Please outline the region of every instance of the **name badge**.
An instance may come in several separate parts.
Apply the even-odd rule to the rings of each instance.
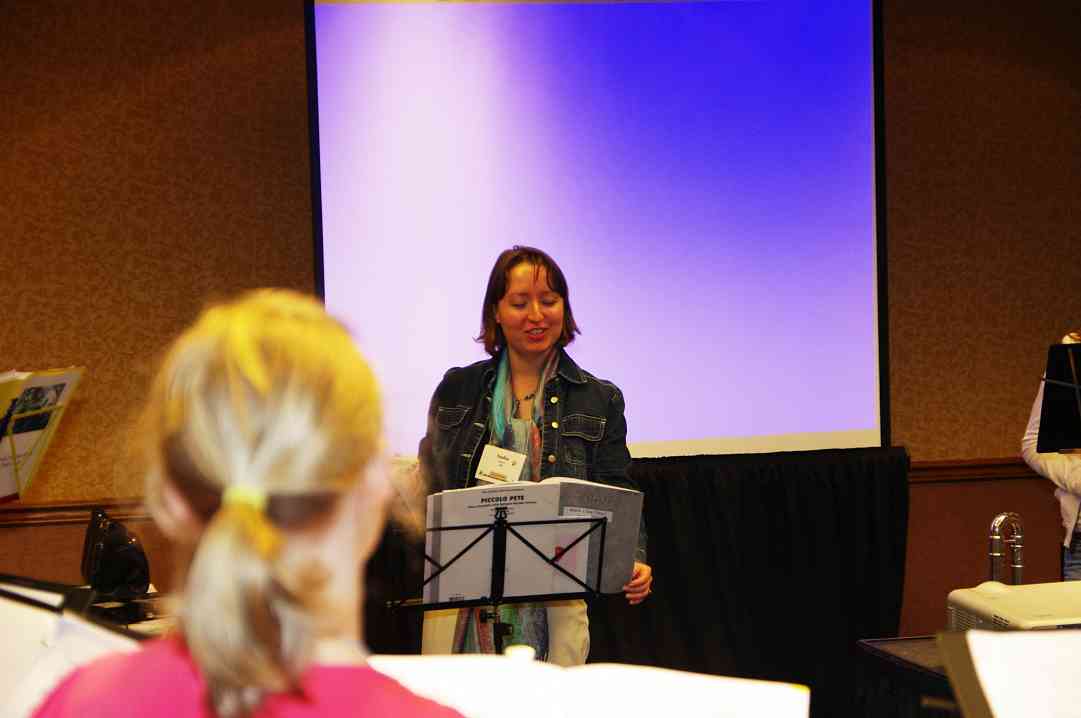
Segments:
[[[514,482],[519,481],[527,455],[489,444],[484,447],[475,477],[479,481],[493,483]]]

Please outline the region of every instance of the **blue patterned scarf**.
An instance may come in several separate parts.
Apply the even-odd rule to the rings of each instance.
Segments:
[[[510,379],[508,351],[504,350],[500,357],[489,422],[492,444],[524,454],[528,457],[520,481],[540,481],[541,438],[540,433],[544,387],[558,363],[559,351],[554,351],[542,370],[533,400],[531,419],[519,419],[515,416],[517,404]],[[538,659],[546,660],[548,656],[548,636],[547,609],[543,603],[521,603],[498,606],[498,621],[511,625],[511,632],[504,640],[504,645],[525,644],[534,647]],[[459,611],[453,644],[454,653],[495,653],[493,622],[481,620],[480,615],[484,608],[466,608]]]

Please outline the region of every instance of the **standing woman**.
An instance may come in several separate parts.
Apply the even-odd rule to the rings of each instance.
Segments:
[[[1040,453],[1036,451],[1039,434],[1044,385],[1042,381],[1030,412],[1030,417],[1022,442],[1022,458],[1036,472],[1056,484],[1055,495],[1059,502],[1064,529],[1062,568],[1064,580],[1081,580],[1081,454],[1073,452],[1052,452]],[[1081,329],[1064,336],[1060,343],[1067,344],[1081,343]]]
[[[147,506],[162,532],[177,544],[184,560],[179,583],[179,630],[173,636],[145,643],[140,651],[107,657],[73,673],[41,704],[36,715],[42,718],[142,715],[202,718],[252,716],[458,716],[456,712],[416,696],[367,665],[361,621],[363,568],[381,535],[390,487],[381,460],[381,405],[374,376],[347,333],[315,300],[287,291],[262,290],[208,310],[172,346],[152,386],[142,428],[148,463]]]
[[[550,477],[570,477],[635,489],[626,472],[631,460],[627,447],[623,397],[618,387],[579,368],[564,349],[579,331],[571,309],[566,279],[555,261],[541,250],[518,245],[500,254],[491,272],[482,309],[481,335],[477,337],[491,358],[463,368],[450,368],[437,388],[430,405],[427,433],[420,445],[419,457],[432,491],[473,486],[483,446],[488,443],[526,455],[520,480],[538,481]],[[589,648],[588,618],[583,600],[500,606],[500,621],[513,627],[506,642],[532,645],[538,657],[560,665],[584,664]],[[426,612],[424,621],[424,653],[494,653],[492,622],[483,620],[480,608]],[[638,604],[651,592],[652,570],[645,562],[646,534],[642,529],[633,572],[624,588],[629,603]]]

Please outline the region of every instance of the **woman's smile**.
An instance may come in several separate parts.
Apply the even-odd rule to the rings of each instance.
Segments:
[[[509,271],[507,277],[507,290],[496,306],[495,317],[504,334],[508,348],[517,359],[537,359],[544,355],[557,344],[564,324],[564,304],[562,296],[550,288],[546,268],[528,263],[520,263]]]

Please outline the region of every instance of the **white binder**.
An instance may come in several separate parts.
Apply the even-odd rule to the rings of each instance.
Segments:
[[[441,492],[428,497],[426,553],[433,562],[427,562],[425,573],[424,604],[431,604],[492,599],[494,524],[501,515],[508,522],[502,600],[529,597],[586,595],[592,592],[619,593],[632,574],[642,506],[641,492],[568,478],[551,478],[538,483],[519,482],[479,486]]]

